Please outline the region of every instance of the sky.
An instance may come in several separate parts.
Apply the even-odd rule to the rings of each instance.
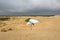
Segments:
[[[60,0],[0,0],[0,15],[52,15],[55,14],[53,15],[57,14],[55,15],[60,14]]]

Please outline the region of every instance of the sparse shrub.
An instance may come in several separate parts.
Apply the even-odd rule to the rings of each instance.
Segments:
[[[32,18],[28,18],[24,21],[27,22]]]
[[[10,19],[11,18],[0,18],[0,21],[6,21]]]
[[[8,31],[12,31],[14,29],[10,28],[9,27]]]
[[[6,23],[2,22],[0,22],[0,27],[2,27],[6,25]]]
[[[4,28],[0,30],[2,31],[0,32],[6,32],[8,31]]]

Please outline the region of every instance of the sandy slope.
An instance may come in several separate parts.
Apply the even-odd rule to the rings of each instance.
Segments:
[[[56,16],[48,17],[36,16],[37,17],[31,16],[33,17],[29,16],[19,16],[21,17],[18,16],[16,17],[11,17],[10,21],[6,21],[6,26],[0,28],[1,31],[2,28],[9,29],[7,28],[12,28],[13,30],[12,31],[4,32],[0,32],[0,40],[60,40],[60,16]],[[33,26],[32,25],[32,29],[31,31],[31,26],[30,25],[26,25],[25,19],[27,18],[31,18],[40,20],[41,22],[38,23]]]

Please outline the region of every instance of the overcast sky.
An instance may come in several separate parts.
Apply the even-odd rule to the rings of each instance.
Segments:
[[[44,14],[42,15],[53,14],[60,14],[60,0],[0,0],[0,15],[41,15]]]

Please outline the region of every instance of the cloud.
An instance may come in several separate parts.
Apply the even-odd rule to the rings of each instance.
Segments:
[[[25,13],[23,12],[30,13],[35,13],[36,12],[37,13],[42,12],[46,12],[44,11],[49,12],[50,12],[58,10],[60,11],[60,0],[0,0],[0,12],[21,12]]]

